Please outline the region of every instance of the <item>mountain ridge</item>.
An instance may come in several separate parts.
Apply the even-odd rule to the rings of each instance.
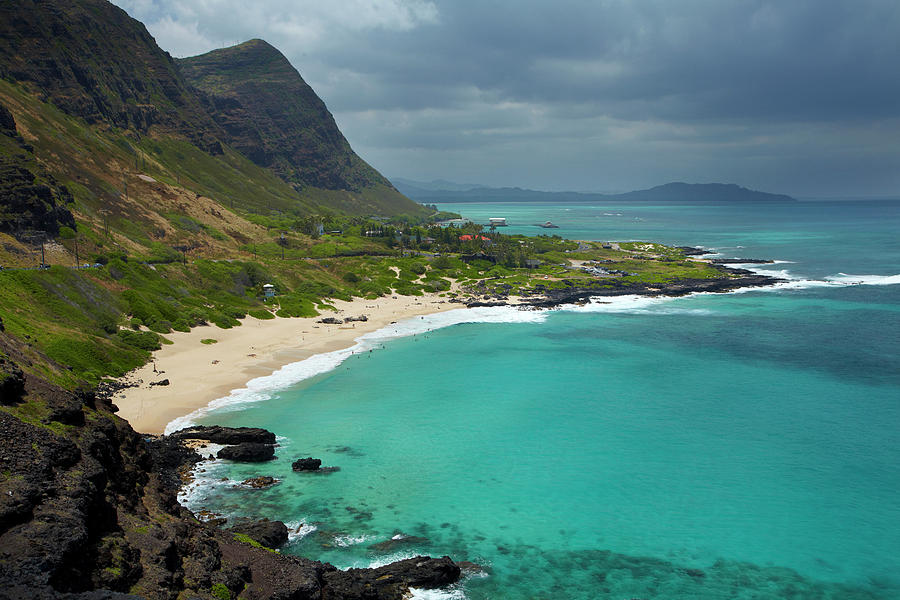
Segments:
[[[210,115],[222,131],[222,139],[258,165],[269,168],[300,192],[306,185],[332,190],[347,190],[364,196],[374,204],[373,208],[384,208],[373,189],[384,194],[397,194],[393,201],[410,213],[419,210],[412,202],[403,204],[399,193],[390,182],[357,155],[339,129],[327,107],[283,54],[264,40],[253,39],[240,44],[177,60],[178,68],[190,85],[200,93]]]

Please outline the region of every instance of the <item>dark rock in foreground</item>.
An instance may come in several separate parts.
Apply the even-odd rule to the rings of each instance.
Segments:
[[[232,532],[197,520],[177,502],[177,493],[184,480],[184,469],[201,458],[173,436],[148,436],[135,433],[126,422],[111,415],[108,403],[92,394],[73,394],[25,373],[28,400],[49,407],[95,406],[90,418],[58,430],[19,419],[12,409],[0,411],[0,470],[9,475],[0,482],[0,598],[208,598],[213,588],[234,598],[324,600],[350,599],[401,600],[411,587],[431,587],[456,581],[460,570],[448,559],[421,558],[374,570],[360,569],[339,573],[332,565],[272,552],[245,543]],[[276,547],[285,540],[286,528],[277,521],[253,525],[239,524],[241,532],[263,545]]]
[[[395,562],[375,569],[350,569],[346,571],[331,571],[324,574],[325,584],[322,595],[322,600],[358,600],[378,598],[402,598],[409,587],[426,588],[440,587],[457,581],[460,575],[460,569],[448,556],[440,558],[417,557]]]
[[[23,372],[16,364],[0,356],[0,404],[8,405],[18,403],[25,391],[25,377]]]
[[[192,426],[173,433],[167,437],[178,439],[191,439],[204,440],[219,444],[232,445],[246,443],[275,444],[275,434],[262,428],[242,427],[237,428],[217,426]]]
[[[250,443],[245,443],[223,448],[217,453],[217,458],[243,462],[261,462],[270,460],[274,458],[274,447],[272,444]]]
[[[307,458],[301,458],[292,463],[292,469],[295,471],[314,471],[319,469],[322,463],[321,459],[309,457]]]
[[[288,530],[285,524],[280,521],[261,520],[242,523],[233,526],[230,531],[246,535],[263,545],[269,548],[277,548],[288,542]]]

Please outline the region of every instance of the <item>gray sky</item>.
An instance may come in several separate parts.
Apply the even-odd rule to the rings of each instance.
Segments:
[[[269,0],[113,0],[146,25],[161,47],[179,58],[259,37],[280,49],[327,104],[355,151],[384,174],[428,181],[433,178],[551,190],[633,190],[672,181],[736,183],[756,189],[805,196],[900,195],[900,2],[894,0]]]

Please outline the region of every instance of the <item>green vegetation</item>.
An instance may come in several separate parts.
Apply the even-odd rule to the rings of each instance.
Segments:
[[[203,338],[205,339],[201,339],[201,343],[207,345],[209,345],[214,344],[218,342],[218,340],[210,338]]]
[[[212,586],[211,591],[212,596],[219,600],[231,600],[232,596],[231,592],[225,584],[221,583],[217,583]]]
[[[275,553],[276,551],[261,544],[249,536],[245,534],[239,533],[233,533],[233,539],[239,542],[246,543],[250,545],[255,548],[258,548],[266,550],[270,552]]]
[[[330,308],[325,299],[375,298],[386,295],[419,296],[426,292],[449,292],[453,281],[459,281],[464,296],[517,295],[528,296],[556,289],[606,287],[635,283],[662,284],[682,279],[722,278],[722,272],[706,263],[687,259],[681,251],[657,244],[623,243],[615,250],[596,243],[574,242],[554,236],[523,237],[481,232],[477,225],[462,229],[444,229],[426,224],[412,225],[399,221],[377,223],[358,218],[331,216],[329,225],[342,232],[313,238],[293,230],[286,236],[284,260],[273,242],[271,250],[261,249],[256,260],[216,260],[197,257],[185,262],[167,261],[150,264],[131,258],[124,252],[111,253],[102,267],[79,271],[60,267],[38,271],[0,270],[0,300],[7,332],[27,341],[59,367],[36,363],[33,370],[69,388],[83,382],[95,384],[104,377],[119,376],[145,362],[151,352],[167,342],[163,335],[207,324],[228,328],[240,325],[242,318],[310,317]],[[263,298],[262,285],[272,283],[279,292],[274,298]],[[183,227],[192,227],[193,220],[179,219]],[[297,228],[309,226],[300,219]],[[211,336],[204,343],[216,343]]]

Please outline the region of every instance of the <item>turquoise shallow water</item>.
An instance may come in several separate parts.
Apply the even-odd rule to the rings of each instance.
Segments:
[[[299,530],[286,550],[343,566],[367,566],[421,553],[444,554],[481,564],[486,570],[442,596],[481,598],[900,598],[900,284],[900,202],[806,202],[788,206],[740,207],[715,206],[459,205],[454,209],[475,219],[505,215],[513,222],[566,221],[551,211],[572,212],[572,231],[558,230],[561,235],[593,239],[650,239],[718,248],[726,256],[759,256],[791,261],[765,267],[794,279],[782,289],[659,300],[620,298],[569,310],[522,312],[504,308],[446,313],[403,325],[362,342],[356,355],[346,351],[295,365],[234,395],[198,421],[267,427],[282,436],[277,461],[263,465],[211,464],[184,498],[190,507],[288,521]],[[290,460],[310,454],[342,469],[329,475],[292,474]],[[233,484],[256,474],[273,474],[284,481],[270,490],[248,491]],[[623,214],[616,229],[591,225],[590,215]]]

